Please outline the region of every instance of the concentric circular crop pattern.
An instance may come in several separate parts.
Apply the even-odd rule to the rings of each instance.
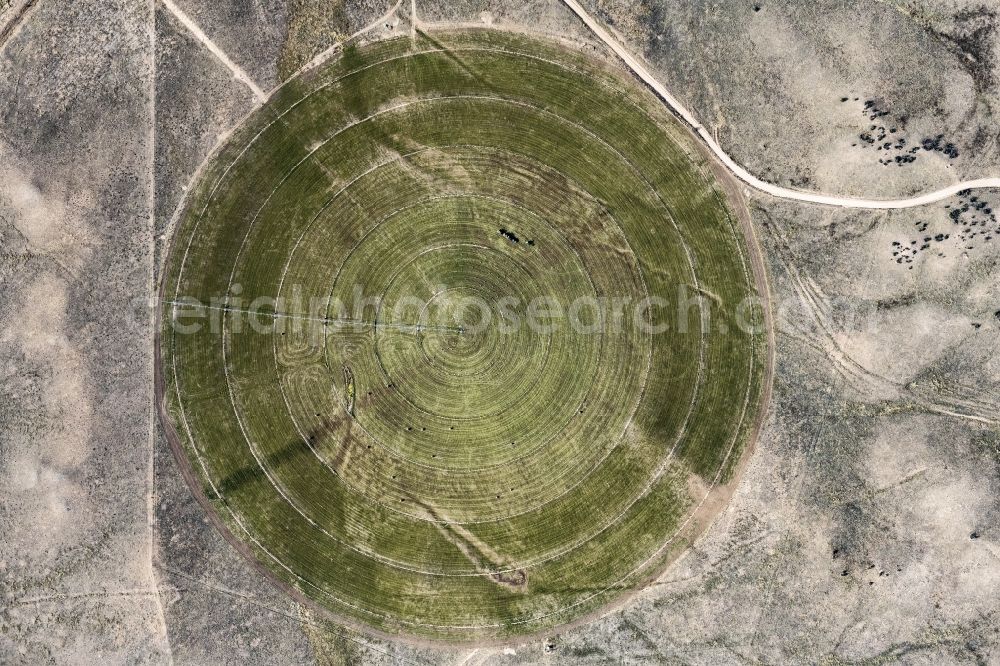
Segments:
[[[159,354],[168,428],[230,538],[286,588],[341,617],[390,633],[453,641],[500,640],[562,624],[593,612],[647,582],[682,550],[704,524],[709,492],[730,480],[754,426],[760,399],[765,350],[755,308],[740,308],[755,291],[743,238],[691,139],[650,94],[622,75],[553,43],[493,32],[461,32],[390,41],[354,50],[289,84],[247,121],[207,165],[181,216],[167,264]]]

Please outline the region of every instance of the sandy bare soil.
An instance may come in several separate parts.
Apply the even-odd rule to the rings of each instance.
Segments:
[[[764,250],[776,312],[775,389],[760,441],[728,506],[702,538],[658,582],[624,607],[591,624],[526,645],[457,652],[390,644],[330,625],[276,591],[227,546],[190,494],[153,417],[150,299],[172,215],[195,171],[221,136],[253,107],[252,94],[159,5],[140,3],[65,3],[40,0],[0,44],[0,565],[0,659],[4,662],[495,664],[532,663],[994,663],[1000,661],[1000,357],[1000,236],[969,235],[975,207],[952,218],[968,199],[897,212],[843,211],[749,195],[750,217]],[[756,175],[780,184],[851,195],[896,196],[998,171],[996,16],[979,3],[924,0],[906,3],[760,1],[703,3],[586,1],[717,136],[721,144]],[[296,0],[176,2],[265,91],[300,63],[384,14],[391,2],[325,3]],[[418,21],[474,23],[547,32],[601,48],[556,0],[418,2]],[[410,29],[407,1],[385,33]],[[894,128],[890,148],[866,141]],[[979,199],[1000,207],[1000,192],[980,192]],[[0,17],[0,29],[20,4],[15,1]],[[941,150],[921,147],[942,134]]]
[[[995,12],[986,6],[942,1],[847,3],[832,0],[804,3],[782,0],[704,4],[665,0],[642,4],[625,0],[585,0],[582,4],[611,25],[635,53],[643,55],[663,83],[716,134],[725,150],[757,176],[776,184],[852,196],[900,197],[959,180],[996,174],[998,163],[994,108],[998,100],[995,57],[998,40]],[[940,134],[943,146],[954,145],[957,157],[922,148],[923,139],[937,139]]]

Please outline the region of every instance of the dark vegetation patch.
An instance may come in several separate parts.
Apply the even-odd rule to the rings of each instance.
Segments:
[[[977,93],[983,93],[995,84],[994,73],[995,56],[993,44],[996,25],[996,10],[984,5],[977,8],[961,10],[954,15],[955,28],[951,32],[932,28],[928,28],[933,35],[946,44],[957,55],[960,64],[972,78]]]
[[[876,308],[881,311],[889,310],[900,307],[905,307],[916,303],[917,299],[915,294],[911,293],[904,296],[891,299],[877,301]]]
[[[278,64],[280,79],[285,80],[306,63],[333,43],[341,36],[352,33],[351,25],[346,13],[343,0],[322,1],[318,0],[289,0],[287,7],[288,20],[287,35]]]
[[[607,654],[604,650],[595,646],[585,645],[583,646],[569,648],[567,651],[570,656],[578,658],[583,658],[595,656],[603,656]]]
[[[987,200],[969,190],[963,190],[957,194],[957,203],[944,205],[950,225],[946,230],[928,231],[930,223],[926,221],[919,221],[914,224],[918,237],[909,239],[892,241],[890,246],[891,258],[898,264],[907,265],[911,270],[914,259],[922,253],[932,249],[938,257],[945,257],[944,246],[950,247],[954,251],[964,252],[976,249],[978,243],[989,243],[1000,239],[1000,227],[994,205]]]
[[[960,153],[958,147],[943,134],[915,139],[908,135],[906,125],[908,117],[903,115],[893,117],[883,101],[876,99],[868,99],[863,103],[862,114],[870,124],[858,136],[858,141],[851,145],[864,149],[873,149],[881,155],[878,162],[884,166],[894,165],[900,167],[915,163],[922,152],[938,152],[952,161],[958,158]],[[852,101],[847,97],[841,97],[841,103]]]
[[[491,578],[501,584],[510,587],[519,589],[525,587],[527,583],[527,573],[523,570],[519,569],[514,571],[491,574]]]
[[[256,465],[245,466],[232,472],[223,478],[216,484],[217,494],[213,492],[206,485],[206,491],[211,499],[223,499],[227,496],[238,491],[246,485],[258,481],[266,476],[265,469],[276,470],[286,465],[301,456],[306,457],[313,455],[309,445],[299,437],[294,437],[283,448],[276,452],[266,455],[263,460],[264,466]],[[341,422],[339,419],[326,419],[319,427],[312,430],[307,436],[309,443],[314,443],[323,435],[338,429]]]
[[[511,242],[516,244],[520,242],[519,237],[513,232],[505,228],[500,228],[499,231],[500,235],[504,237]]]

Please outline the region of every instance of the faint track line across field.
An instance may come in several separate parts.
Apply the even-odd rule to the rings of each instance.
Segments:
[[[189,16],[185,13],[171,0],[160,0],[164,7],[170,11],[195,37],[233,73],[234,77],[250,88],[259,102],[267,100],[267,95],[243,69],[228,57],[226,53],[213,42]]]
[[[465,334],[465,329],[461,327],[427,324],[402,324],[379,321],[367,321],[359,319],[332,317],[325,317],[279,312],[269,312],[262,310],[253,310],[228,306],[218,306],[208,305],[196,302],[165,300],[164,304],[172,306],[176,312],[177,308],[187,307],[198,310],[206,310],[237,314],[244,314],[255,317],[267,317],[274,320],[282,319],[302,321],[338,326],[351,326],[364,327],[376,329],[381,328],[404,332],[419,333],[425,331],[447,332]]]
[[[234,600],[259,608],[269,613],[286,618],[301,625],[306,625],[325,630],[331,629],[329,625],[317,623],[275,607],[251,595],[236,591],[223,586],[199,579],[181,571],[160,565],[160,570],[182,578],[205,589],[227,597]],[[392,658],[399,663],[406,663],[417,664],[422,663],[409,660],[399,655],[393,654],[367,641],[351,636],[345,631],[339,631],[340,636],[361,646]]]
[[[19,5],[13,6],[6,12],[0,15],[0,49],[2,49],[6,42],[18,31],[37,4],[37,0],[22,0]],[[9,12],[10,16],[6,17]]]
[[[767,227],[774,240],[774,254],[784,267],[792,286],[804,310],[803,314],[811,321],[814,335],[810,337],[791,336],[824,356],[832,362],[832,368],[854,390],[862,393],[873,390],[931,412],[955,418],[964,419],[988,425],[997,425],[1000,421],[990,416],[996,409],[995,404],[959,396],[948,400],[941,396],[926,395],[917,390],[914,384],[901,382],[873,371],[852,357],[837,340],[835,333],[836,326],[823,297],[812,280],[803,274],[795,262],[789,238],[779,221],[769,216]]]
[[[158,593],[152,590],[140,588],[140,589],[106,590],[100,590],[84,592],[55,594],[19,599],[14,602],[17,605],[27,605],[72,600],[95,599],[102,599],[116,597],[135,597],[156,596]]]
[[[174,659],[166,613],[155,570],[157,524],[156,509],[156,486],[155,465],[157,434],[157,413],[154,387],[153,398],[149,406],[148,419],[148,459],[146,467],[146,519],[149,536],[146,544],[148,573],[160,629],[162,633],[167,664],[174,665]],[[150,119],[147,149],[150,167],[149,180],[149,224],[150,236],[148,244],[149,260],[148,290],[150,296],[156,293],[157,264],[156,213],[156,171],[157,73],[156,58],[157,44],[156,21],[156,0],[148,0],[149,17],[148,34],[150,48],[149,77],[150,81],[149,94]],[[157,327],[157,308],[151,308],[149,314],[150,333],[154,338]],[[149,371],[155,382],[156,370],[156,351],[149,357]]]
[[[284,82],[269,92],[265,92],[253,79],[249,74],[238,65],[216,44],[209,38],[193,19],[192,19],[171,0],[159,0],[210,52],[232,72],[235,78],[250,88],[259,104],[266,101]],[[398,0],[386,13],[343,40],[339,41],[329,48],[316,56],[291,76],[290,80],[321,63],[347,43],[376,28],[394,17],[404,1]],[[0,46],[3,42],[3,35],[0,31]],[[32,4],[37,0],[29,0],[28,5]]]

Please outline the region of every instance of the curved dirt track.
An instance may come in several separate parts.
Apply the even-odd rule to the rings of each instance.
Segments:
[[[565,4],[585,23],[587,27],[627,65],[629,69],[647,85],[677,114],[691,127],[720,161],[740,180],[758,190],[782,199],[854,209],[901,209],[917,207],[947,199],[965,190],[973,189],[1000,188],[1000,177],[983,178],[962,182],[921,195],[902,199],[871,199],[842,197],[787,188],[763,181],[752,174],[732,159],[693,114],[678,101],[646,68],[643,64],[617,41],[612,34],[586,12],[577,0],[564,0]]]

